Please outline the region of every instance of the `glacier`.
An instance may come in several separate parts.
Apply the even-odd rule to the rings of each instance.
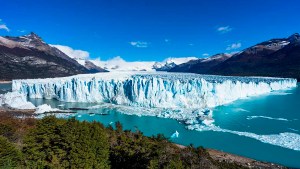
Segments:
[[[168,73],[162,72],[158,73],[154,72],[107,72],[109,73],[87,74],[77,75],[68,77],[43,79],[13,80],[12,85],[12,90],[26,95],[31,98],[56,99],[60,101],[71,102],[111,103],[118,105],[122,105],[138,107],[155,108],[186,108],[199,109],[210,108],[229,103],[238,99],[272,92],[273,91],[291,88],[297,85],[296,79],[284,78],[241,77],[232,77],[208,75],[204,75],[185,73]]]
[[[13,80],[12,85],[12,90],[32,98],[55,99],[66,102],[76,102],[99,103],[99,105],[91,108],[106,108],[117,109],[123,113],[129,114],[140,115],[154,116],[166,118],[172,118],[183,122],[187,125],[203,124],[204,125],[212,125],[214,121],[211,109],[217,106],[226,104],[242,98],[268,93],[275,91],[296,87],[297,83],[297,79],[285,78],[255,77],[237,77],[193,74],[189,73],[146,72],[109,72],[107,73],[85,74],[59,78],[37,79],[17,80]]]

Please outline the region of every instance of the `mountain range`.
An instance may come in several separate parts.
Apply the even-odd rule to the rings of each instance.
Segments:
[[[29,33],[31,34],[17,37],[0,36],[0,80],[58,77],[67,76],[78,74],[103,72],[112,71],[158,71],[181,72],[189,72],[193,73],[238,76],[263,76],[290,77],[300,79],[300,35],[296,33],[287,38],[282,38],[272,39],[255,45],[233,54],[220,53],[207,58],[186,57],[178,58],[168,58],[161,62],[150,61],[148,62],[142,61],[128,62],[119,57],[106,61],[102,61],[98,59],[82,59],[68,56],[66,51],[58,45],[50,45],[44,42],[39,36],[34,33]]]
[[[28,35],[16,37],[4,36],[5,37],[0,36],[0,80],[22,79],[25,78],[40,78],[57,77],[73,75],[78,74],[100,72],[105,70],[98,67],[91,63],[87,63],[86,67],[81,65],[75,60],[71,58],[64,53],[58,49],[49,45],[42,40],[39,36],[34,33],[31,33]]]
[[[168,71],[172,72],[190,72],[195,73],[208,74],[238,76],[261,76],[282,77],[286,77],[297,78],[298,82],[300,79],[300,35],[296,33],[287,38],[281,38],[273,39],[257,44],[235,54],[218,54],[206,59],[201,59],[190,61],[184,64],[178,65]]]

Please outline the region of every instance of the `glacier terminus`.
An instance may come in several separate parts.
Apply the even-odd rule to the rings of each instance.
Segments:
[[[20,93],[32,98],[56,99],[60,101],[69,102],[80,102],[99,103],[99,107],[103,106],[114,105],[128,114],[147,115],[177,119],[189,125],[201,123],[209,126],[213,121],[210,109],[214,107],[232,102],[238,99],[269,93],[273,91],[287,89],[297,86],[297,80],[289,78],[251,77],[241,77],[208,75],[204,75],[188,73],[145,72],[107,72],[109,73],[84,74],[60,78],[13,80],[12,85],[12,91]]]

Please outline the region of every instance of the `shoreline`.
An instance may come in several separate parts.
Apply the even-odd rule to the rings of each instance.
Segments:
[[[270,169],[286,169],[290,167],[282,166],[282,165],[269,162],[261,161],[246,157],[234,154],[229,153],[214,149],[204,147],[204,148],[214,160],[221,162],[225,161],[226,162],[231,163],[235,163],[244,167],[251,168]],[[186,146],[174,143],[174,144],[180,148],[186,148]]]
[[[240,165],[244,167],[251,168],[270,169],[287,169],[288,167],[273,163],[269,162],[261,161],[250,158],[243,156],[238,155],[229,153],[214,149],[204,147],[204,148],[209,154],[213,159],[220,162],[225,161],[229,163],[235,163]],[[174,144],[180,148],[186,148],[186,146],[174,143]]]
[[[267,168],[278,169],[282,169],[289,168],[279,164],[275,164],[275,163],[261,161],[238,155],[225,152],[218,150],[207,148],[205,148],[213,159],[219,161],[233,162],[243,166],[245,167],[254,168]]]
[[[0,84],[5,84],[12,83],[12,81],[0,81]]]

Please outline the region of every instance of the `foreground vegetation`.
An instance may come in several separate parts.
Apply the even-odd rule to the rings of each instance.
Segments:
[[[123,130],[122,125],[117,122],[114,127],[104,127],[101,123],[95,122],[81,122],[73,118],[68,120],[55,118],[54,116],[49,116],[39,120],[31,118],[16,118],[9,114],[0,113],[0,164],[1,168],[95,168],[99,169],[104,168],[148,168],[152,169],[159,168],[177,169],[186,168],[243,168],[235,163],[220,162],[213,160],[205,149],[201,147],[195,148],[192,146],[184,147],[180,147],[172,143],[162,135],[150,137],[144,136],[139,130],[135,131]]]

